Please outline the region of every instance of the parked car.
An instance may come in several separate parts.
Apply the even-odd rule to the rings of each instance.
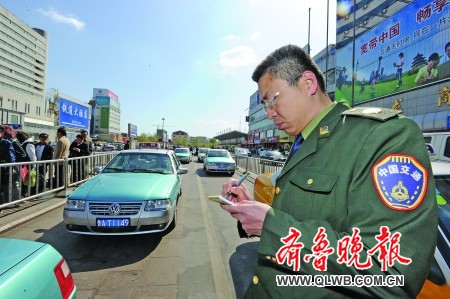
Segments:
[[[267,150],[266,148],[258,148],[256,151],[257,158],[258,156],[259,158],[262,153],[263,152]]]
[[[116,150],[116,147],[114,145],[110,144],[105,144],[102,146],[102,150],[105,151],[112,151]]]
[[[284,162],[286,161],[286,157],[280,152],[276,150],[268,150],[261,153],[260,158],[263,159],[278,162]]]
[[[437,197],[439,222],[438,223],[438,241],[430,273],[421,291],[417,297],[419,299],[442,299],[447,298],[450,293],[450,226],[450,163],[444,162],[431,162],[433,173],[435,180]],[[272,173],[264,173],[257,176],[254,185],[254,199],[265,204],[271,205],[273,201],[275,190],[273,182],[271,178]]]
[[[181,163],[188,163],[192,161],[192,154],[189,148],[176,148],[174,152],[175,152],[176,157],[178,158]]]
[[[128,235],[161,232],[175,227],[178,200],[182,192],[182,174],[188,173],[188,169],[182,168],[173,151],[152,149],[122,151],[116,156],[95,176],[76,189],[69,197],[64,208],[63,216],[66,227],[69,232],[78,234],[101,235]]]
[[[245,148],[241,148],[235,147],[234,150],[234,154],[237,155],[243,156],[247,156],[251,157],[252,155],[249,149]]]
[[[425,142],[430,155],[431,161],[445,161],[450,162],[450,132],[438,132],[434,133],[423,133]]]
[[[210,149],[207,154],[206,158],[204,160],[204,170],[208,173],[212,172],[227,173],[231,175],[235,173],[236,168],[236,164],[235,160],[231,156],[231,155],[227,150],[221,149]]]
[[[207,154],[208,150],[207,148],[200,148],[199,147],[198,152],[197,158],[198,162],[203,162]]]
[[[58,251],[48,244],[26,240],[0,238],[0,298],[75,298],[77,289],[70,270],[65,260]]]

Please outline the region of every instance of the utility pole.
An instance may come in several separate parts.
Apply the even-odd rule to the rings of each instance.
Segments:
[[[310,55],[310,47],[311,49],[310,44],[310,26],[311,12],[311,8],[309,8],[309,14],[308,29],[308,55]]]
[[[165,118],[162,118],[163,123],[162,124],[162,132],[163,138],[162,138],[164,142],[166,141],[165,138],[164,128],[164,124]]]

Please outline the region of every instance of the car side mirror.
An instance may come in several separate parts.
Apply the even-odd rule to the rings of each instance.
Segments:
[[[100,166],[95,166],[93,169],[94,173],[97,174],[101,173],[102,171],[102,167]]]
[[[184,168],[179,168],[177,172],[177,174],[187,174],[188,173],[188,169]]]

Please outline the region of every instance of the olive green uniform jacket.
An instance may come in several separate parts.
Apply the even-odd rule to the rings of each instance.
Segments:
[[[392,115],[391,119],[384,121],[367,118],[371,116],[340,115],[350,107],[338,102],[335,107],[326,115],[303,143],[297,152],[289,158],[277,179],[273,204],[264,221],[253,279],[245,294],[245,298],[364,298],[368,297],[391,298],[414,298],[420,290],[427,276],[436,244],[437,228],[437,210],[434,180],[432,174],[430,162],[422,134],[415,122],[408,118]],[[389,154],[403,154],[412,156],[428,170],[428,187],[422,203],[412,211],[401,211],[393,209],[383,202],[375,187],[371,172],[374,165]],[[337,262],[337,241],[343,237],[352,235],[352,228],[359,228],[361,241],[364,245],[359,261],[366,261],[367,251],[379,244],[375,237],[380,234],[380,226],[387,226],[391,233],[401,232],[399,255],[412,259],[412,264],[404,265],[397,261],[383,273],[378,258],[372,257],[373,266],[369,269],[361,270]],[[302,286],[277,286],[276,276],[284,274],[313,275],[394,275],[404,275],[405,286],[401,287],[364,287],[346,286],[324,287]],[[278,250],[285,245],[279,239],[287,236],[291,227],[295,228],[302,233],[297,242],[303,243],[299,272],[294,272],[292,264],[278,263],[275,257]],[[327,271],[318,271],[314,269],[312,259],[308,263],[303,261],[304,254],[312,254],[313,239],[317,233],[320,226],[326,230],[329,247],[334,248],[335,252],[327,257]]]

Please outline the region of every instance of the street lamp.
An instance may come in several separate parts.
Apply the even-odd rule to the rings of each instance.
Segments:
[[[162,124],[162,131],[163,139],[162,137],[164,143],[166,140],[165,140],[164,125],[165,118],[162,118],[163,123]]]

